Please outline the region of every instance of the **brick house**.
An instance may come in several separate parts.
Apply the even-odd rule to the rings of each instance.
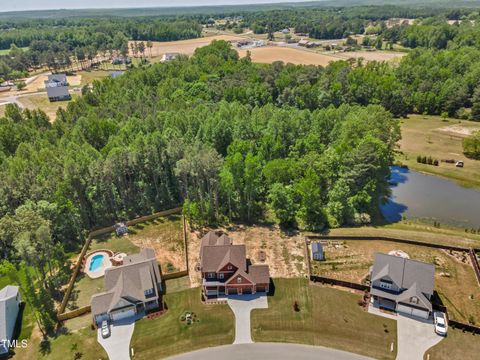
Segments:
[[[245,245],[233,245],[232,240],[225,234],[219,236],[216,232],[211,231],[202,238],[200,252],[200,268],[202,279],[203,292],[208,297],[218,297],[219,295],[250,294],[254,294],[258,292],[269,292],[270,277],[268,265],[252,265],[246,257],[246,249]]]

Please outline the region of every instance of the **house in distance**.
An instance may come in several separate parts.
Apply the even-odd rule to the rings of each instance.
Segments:
[[[68,83],[67,79],[66,74],[52,74],[48,76],[48,80],[45,81],[45,86],[49,100],[50,102],[59,101],[63,101],[70,100],[71,96],[68,89]]]
[[[323,245],[319,242],[313,242],[311,246],[312,252],[312,256],[313,260],[320,261],[321,261],[325,260],[323,248]]]

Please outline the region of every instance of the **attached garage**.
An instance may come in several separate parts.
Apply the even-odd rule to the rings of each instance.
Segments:
[[[119,321],[128,318],[133,317],[135,314],[135,308],[127,308],[122,310],[113,312],[111,314],[111,318],[113,322]]]
[[[230,295],[236,295],[237,293],[237,288],[233,287],[227,287],[229,288],[225,289],[229,291],[225,294]]]
[[[397,308],[397,312],[408,315],[418,317],[424,319],[428,319],[430,314],[428,310],[419,309],[409,306],[401,304],[398,304]]]

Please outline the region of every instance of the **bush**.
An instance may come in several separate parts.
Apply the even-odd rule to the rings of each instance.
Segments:
[[[422,162],[422,158],[419,154],[417,157],[417,163],[421,163]]]
[[[432,165],[433,164],[433,160],[431,156],[430,155],[427,159],[427,163],[428,165]]]
[[[463,139],[463,150],[465,155],[469,158],[480,160],[480,131],[478,131],[471,135]]]
[[[435,166],[439,166],[439,162],[436,158],[433,162],[434,167]]]
[[[428,163],[427,162],[427,158],[428,157],[424,156],[423,155],[421,163],[422,162],[424,164]]]

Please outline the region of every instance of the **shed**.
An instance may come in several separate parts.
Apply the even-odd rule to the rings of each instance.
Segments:
[[[323,247],[321,243],[319,242],[313,242],[312,245],[312,256],[313,260],[320,261],[321,261],[325,260],[324,255]]]
[[[114,225],[116,235],[119,236],[124,235],[128,233],[128,228],[127,224],[123,222],[120,222]]]

